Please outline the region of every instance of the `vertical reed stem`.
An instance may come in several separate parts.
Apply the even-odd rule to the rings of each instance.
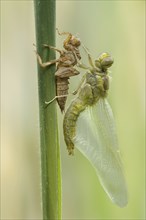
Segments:
[[[40,140],[41,162],[41,178],[42,202],[43,220],[55,220],[61,219],[61,185],[60,162],[60,155],[58,139],[57,116],[56,107],[55,102],[51,103],[46,109],[45,106],[45,101],[51,100],[55,95],[55,79],[54,75],[55,71],[55,65],[44,69],[38,65],[38,80],[39,102],[39,112],[40,134]],[[56,3],[55,0],[44,0],[46,1],[38,0],[34,0],[35,15],[36,31],[36,38],[37,50],[44,62],[50,60],[55,59],[54,51],[51,51],[43,48],[43,44],[55,45],[55,34],[56,30],[55,19],[55,7]]]

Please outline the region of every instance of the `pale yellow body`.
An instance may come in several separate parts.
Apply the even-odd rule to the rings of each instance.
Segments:
[[[73,141],[72,141],[76,133],[76,122],[78,117],[82,111],[84,111],[87,106],[91,106],[95,104],[99,99],[99,98],[103,98],[106,97],[107,93],[107,88],[106,90],[105,81],[107,85],[108,77],[107,75],[99,76],[96,72],[94,73],[87,73],[86,76],[85,82],[79,93],[78,97],[72,101],[72,102],[66,112],[64,118],[63,126],[64,132],[64,136],[68,151],[69,151],[69,154],[73,154],[74,146]]]

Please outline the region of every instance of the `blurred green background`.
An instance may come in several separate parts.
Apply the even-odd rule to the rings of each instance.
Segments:
[[[119,140],[119,145],[121,152],[125,170],[125,175],[127,180],[129,193],[129,202],[127,207],[121,209],[110,202],[99,183],[96,174],[87,160],[75,149],[75,157],[69,157],[66,148],[63,138],[62,129],[62,123],[63,117],[58,109],[61,154],[62,170],[62,212],[63,219],[145,219],[145,150],[144,146],[145,134],[145,125],[144,121],[145,117],[145,65],[145,1],[119,1],[61,1],[57,0],[57,12],[56,25],[60,31],[69,31],[74,34],[78,33],[83,43],[90,51],[95,59],[100,52],[110,52],[114,58],[114,64],[112,68],[112,81],[108,98],[113,110],[115,116]],[[2,128],[1,169],[1,219],[41,219],[40,184],[39,139],[38,100],[36,58],[32,48],[35,41],[34,16],[33,1],[1,1],[1,49],[2,53],[1,62],[1,124]],[[70,91],[74,91],[82,74],[71,79]],[[57,36],[56,44],[58,48],[62,47],[63,37]],[[87,62],[86,55],[83,49],[82,52],[83,61]],[[68,104],[72,98],[68,97]]]

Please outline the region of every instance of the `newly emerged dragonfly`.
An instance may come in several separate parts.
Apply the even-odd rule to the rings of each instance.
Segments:
[[[64,130],[64,137],[67,147],[69,154],[73,155],[75,147],[89,160],[95,169],[98,176],[101,184],[108,195],[112,201],[114,203],[121,207],[125,207],[128,201],[127,189],[121,162],[120,154],[118,146],[116,130],[113,115],[111,108],[106,99],[109,87],[109,83],[108,68],[113,64],[113,60],[111,56],[107,53],[102,53],[94,63],[93,62],[90,54],[88,54],[89,62],[91,67],[87,67],[88,69],[87,73],[84,75],[78,95],[72,102],[65,113],[63,126]],[[79,65],[84,68],[86,66]]]
[[[68,32],[64,32],[60,33],[58,30],[58,34],[61,35],[67,35],[67,38],[65,39],[63,44],[64,50],[61,50],[49,45],[45,45],[43,46],[56,51],[60,54],[60,57],[57,59],[49,61],[45,63],[43,63],[41,58],[38,53],[36,53],[39,64],[44,68],[53,64],[57,63],[57,68],[55,73],[56,81],[56,96],[50,101],[45,103],[48,104],[49,104],[56,99],[61,110],[61,112],[63,112],[65,108],[66,99],[67,99],[68,92],[69,86],[68,88],[69,81],[68,81],[70,77],[77,75],[80,73],[74,66],[77,64],[77,60],[80,60],[81,58],[79,50],[79,47],[81,43],[79,38],[75,36]]]

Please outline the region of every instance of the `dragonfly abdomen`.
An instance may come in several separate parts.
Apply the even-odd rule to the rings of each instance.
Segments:
[[[76,122],[79,115],[82,110],[83,112],[86,107],[83,103],[79,98],[76,98],[71,104],[67,110],[65,115],[63,124],[64,134],[65,140],[69,154],[69,155],[73,155],[74,146],[73,139],[75,137],[76,129]]]
[[[68,85],[69,83],[68,78],[64,78],[56,77],[56,86],[57,84],[56,89],[57,91],[56,92],[57,96],[61,96],[58,98],[57,97],[57,101],[59,106],[61,110],[61,112],[63,112],[65,108],[65,105],[68,93],[69,86]]]

